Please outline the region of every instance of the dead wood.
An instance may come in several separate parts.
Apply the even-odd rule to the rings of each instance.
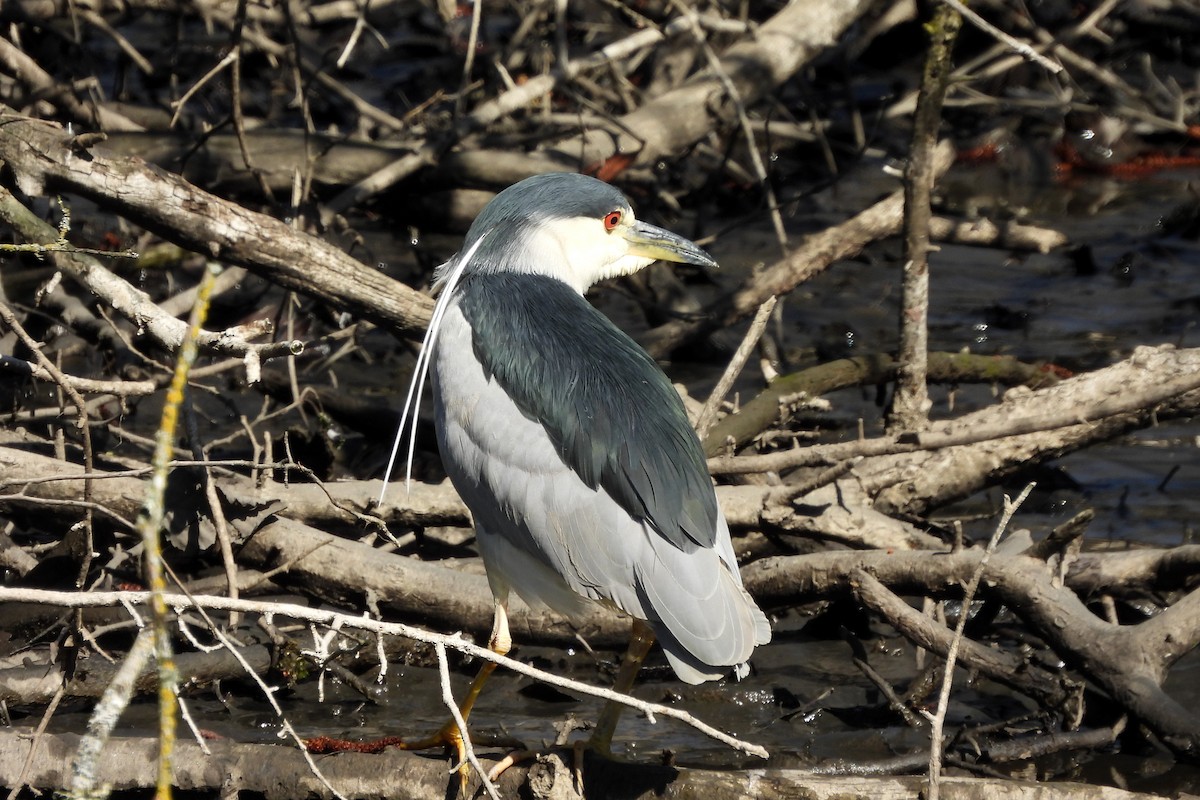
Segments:
[[[247,167],[237,136],[232,134],[211,134],[196,142],[196,136],[165,132],[110,133],[104,144],[105,152],[116,156],[141,158],[210,191],[224,194],[257,190],[260,184],[255,175],[275,192],[291,191],[297,164],[307,164],[313,183],[318,186],[337,187],[354,183],[393,162],[410,149],[398,144],[355,141],[311,132],[269,129],[246,131],[245,150],[251,157],[253,172]]]
[[[735,118],[735,106],[757,102],[819,54],[835,44],[848,27],[869,10],[871,3],[849,0],[834,5],[810,0],[786,4],[776,15],[756,29],[753,39],[732,45],[721,55],[720,64],[700,73],[679,86],[614,119],[611,126],[587,128],[580,134],[558,141],[537,153],[506,157],[510,178],[514,171],[522,177],[548,171],[566,169],[595,172],[611,159],[621,160],[617,173],[630,164],[646,166],[691,146],[715,130],[729,126]],[[454,140],[524,105],[523,101],[505,105],[478,109],[446,140],[424,142],[415,152],[359,182],[330,202],[328,207],[336,213],[363,201],[440,160]],[[541,84],[548,93],[557,78],[548,78]],[[522,101],[534,94],[520,91]],[[568,65],[561,74],[575,74]],[[737,95],[736,102],[728,96],[731,90]]]
[[[913,122],[913,132],[906,163],[904,186],[904,252],[902,269],[896,380],[890,408],[886,416],[888,432],[919,431],[927,427],[931,402],[928,394],[927,365],[928,351],[930,219],[932,215],[931,201],[934,183],[939,173],[934,162],[934,151],[942,121],[942,106],[948,87],[948,78],[952,64],[951,53],[961,25],[961,16],[947,4],[939,4],[924,27],[930,37]],[[933,800],[937,800],[936,784],[930,787]]]
[[[1168,347],[1141,347],[1126,361],[1034,391],[1019,388],[1005,393],[1004,402],[950,422],[931,425],[931,435],[951,436],[991,429],[998,435],[994,440],[943,451],[894,455],[874,460],[859,474],[880,511],[916,513],[967,496],[990,481],[996,481],[1029,466],[1139,427],[1155,424],[1161,416],[1193,413],[1200,405],[1200,349],[1178,350]]]
[[[914,777],[825,777],[794,769],[761,769],[737,772],[632,765],[589,758],[583,774],[587,796],[680,800],[720,800],[753,796],[802,796],[816,800],[909,800],[919,794],[922,779]],[[187,792],[244,791],[260,794],[270,800],[289,800],[300,794],[315,798],[332,798],[332,793],[313,776],[297,750],[270,744],[249,744],[209,738],[205,743],[211,754],[206,754],[193,742],[179,742],[174,767],[174,785]],[[380,754],[343,753],[317,757],[318,766],[334,787],[349,800],[385,797],[418,800],[444,796],[449,778],[442,760],[390,749]],[[942,783],[942,795],[951,800],[1145,800],[1158,796],[1107,787],[1063,782],[1051,784],[947,776]],[[37,748],[26,781],[33,789],[52,790],[69,784],[68,768],[80,738],[72,734],[46,734],[33,742],[25,733],[0,731],[0,782],[11,787],[32,746]],[[99,782],[119,791],[153,787],[155,778],[157,741],[149,738],[112,739],[99,762]],[[505,797],[528,796],[538,800],[562,800],[578,795],[567,793],[571,778],[570,757],[555,754],[540,762],[518,764],[501,775],[499,787]]]
[[[745,106],[756,102],[818,55],[836,43],[847,28],[872,7],[870,3],[851,0],[835,3],[810,0],[786,4],[776,15],[756,29],[752,40],[736,43],[721,54],[720,66],[700,73],[680,86],[618,118],[621,134],[593,129],[569,140],[557,142],[550,151],[562,162],[586,169],[616,156],[632,156],[636,164],[647,165],[694,144],[713,130],[733,122],[734,108],[726,96],[725,83],[717,73],[723,73]]]
[[[36,197],[57,192],[76,193],[194,252],[244,267],[288,288],[322,297],[337,306],[408,333],[424,330],[432,310],[432,301],[355,260],[324,241],[296,231],[283,222],[211,195],[174,175],[131,159],[106,156],[102,145],[78,154],[72,147],[72,137],[59,128],[4,110],[0,115],[0,155],[25,193]]]
[[[1200,722],[1160,688],[1171,665],[1195,646],[1200,633],[1200,590],[1194,590],[1154,618],[1135,626],[1117,626],[1097,618],[1069,587],[1055,584],[1046,564],[1026,557],[994,554],[984,568],[980,592],[1000,600],[1025,621],[1058,656],[1100,686],[1117,702],[1150,728],[1177,754],[1192,759],[1200,752]],[[759,560],[743,570],[747,586],[757,599],[771,606],[793,604],[803,597],[850,588],[859,570],[869,574],[896,593],[934,596],[958,592],[980,562],[982,551],[974,550],[941,554],[931,558],[929,553],[830,553]],[[912,630],[912,626],[898,620],[898,628]]]
[[[1023,468],[1138,427],[1155,424],[1160,417],[1193,413],[1200,403],[1200,349],[1141,348],[1128,360],[1036,390],[1019,387],[1006,393],[1002,402],[952,420],[935,423],[917,437],[885,437],[859,442],[819,446],[768,455],[713,459],[709,465],[714,473],[753,472],[790,469],[806,465],[834,463],[845,458],[866,457],[853,470],[877,511],[917,513],[962,497]]]
[[[418,620],[440,630],[468,630],[483,638],[490,632],[493,602],[485,576],[380,551],[371,545],[336,537],[283,516],[282,512],[269,518],[258,527],[239,531],[238,563],[264,571],[279,570],[275,582],[343,608],[362,608],[374,603],[383,614]],[[60,501],[77,509],[78,483],[83,474],[77,465],[10,448],[0,448],[0,508]],[[516,642],[576,643],[579,636],[599,647],[621,647],[628,639],[628,623],[620,616],[597,606],[588,618],[569,621],[545,608],[534,610],[515,602],[510,619]],[[149,477],[108,477],[96,481],[96,503],[105,512],[127,521],[137,516]],[[266,501],[287,503],[287,489],[274,484],[266,494],[257,493],[245,482],[229,477],[217,481],[228,502],[252,509]],[[442,498],[445,490],[433,489]]]
[[[964,638],[960,643],[957,658],[964,666],[1030,697],[1047,707],[1058,711],[1068,719],[1075,714],[1069,705],[1079,703],[1082,687],[1068,676],[1048,670],[1015,654],[995,649]],[[879,614],[911,642],[944,658],[949,651],[953,632],[914,609],[865,570],[858,570],[850,574],[850,584],[857,598],[867,607]]]
[[[1083,597],[1097,597],[1104,595],[1134,599],[1149,597],[1152,593],[1194,588],[1200,580],[1200,545],[1185,545],[1165,550],[1154,548],[1102,553],[1082,553],[1070,562],[1069,580],[1071,587]]]
[[[77,665],[69,677],[60,665],[43,663],[0,669],[0,702],[19,705],[47,704],[60,690],[67,697],[99,698],[112,681],[121,663],[108,663],[98,654]],[[227,680],[245,677],[245,663],[259,674],[266,674],[274,662],[271,648],[259,645],[238,648],[237,658],[230,650],[220,649],[206,653],[176,653],[175,662],[181,677],[179,690],[189,692]],[[157,668],[152,664],[140,673],[134,688],[139,694],[152,695],[158,690]]]
[[[383,403],[329,404],[305,380],[328,366],[336,391],[362,398],[329,367],[347,353],[390,370],[407,355],[341,333],[319,334],[356,316],[410,336],[424,329],[431,303],[328,244],[199,189],[264,193],[278,216],[292,217],[341,210],[396,184],[442,232],[466,225],[496,188],[545,169],[592,169],[633,189],[639,205],[669,209],[688,194],[713,194],[695,211],[703,233],[753,194],[779,191],[799,214],[845,207],[830,197],[859,184],[843,177],[828,192],[808,197],[822,152],[831,177],[867,152],[870,164],[901,155],[895,130],[861,135],[876,123],[858,95],[825,119],[821,84],[913,8],[898,8],[868,32],[855,32],[870,3],[804,0],[727,19],[685,7],[623,6],[599,25],[572,3],[572,18],[536,3],[523,18],[488,5],[483,11],[518,28],[468,44],[451,8],[387,0],[292,6],[148,0],[16,0],[0,6],[9,30],[0,50],[5,101],[26,113],[115,133],[107,144],[14,113],[0,116],[0,156],[10,188],[84,198],[205,258],[244,265],[272,283],[316,298],[316,313],[282,344],[258,346],[240,325],[202,334],[207,349],[241,358],[314,344],[264,403],[216,375],[238,362],[214,364],[193,383],[192,447],[204,450],[209,418],[226,428],[213,436],[238,455],[210,470],[221,497],[178,510],[209,526],[209,515],[235,516],[240,589],[271,572],[282,587],[360,613],[365,610],[485,636],[492,600],[474,558],[430,565],[408,555],[440,537],[467,552],[469,514],[447,485],[392,486],[388,507],[373,507],[378,481],[286,485],[266,476],[299,428],[334,441],[337,423],[371,438],[380,432]],[[1009,359],[930,358],[930,379],[1026,384],[992,408],[937,423],[919,435],[817,445],[803,451],[714,460],[714,473],[759,473],[718,491],[740,550],[770,556],[800,546],[831,550],[809,558],[766,558],[747,568],[748,587],[784,614],[802,603],[851,595],[922,648],[944,655],[949,631],[909,606],[903,595],[958,598],[978,551],[959,552],[919,516],[1047,459],[1200,407],[1197,351],[1143,350],[1124,362],[1051,388],[1053,373]],[[34,545],[20,525],[0,532],[0,560],[16,574],[36,576],[43,554],[71,552],[71,524],[90,511],[123,550],[146,488],[137,446],[149,436],[131,417],[156,403],[165,380],[138,350],[142,331],[168,351],[176,347],[190,297],[166,277],[173,300],[140,292],[139,279],[181,266],[178,247],[166,268],[146,258],[129,272],[59,255],[36,276],[50,291],[18,295],[66,333],[44,336],[67,375],[58,375],[15,352],[0,363],[30,389],[12,417],[36,432],[0,448],[0,510],[61,543]],[[988,565],[980,614],[960,656],[966,668],[1033,698],[1045,715],[1034,727],[1071,726],[1097,690],[1108,695],[1182,758],[1197,759],[1196,723],[1160,688],[1173,661],[1197,645],[1199,548],[1078,554],[1079,540],[1065,535]],[[731,293],[646,336],[659,356],[737,322],[818,272],[900,229],[900,202],[896,192],[752,276]],[[613,768],[605,773],[631,796],[916,796],[918,779],[828,779],[785,770],[727,773]],[[713,432],[709,453],[733,451],[789,422],[780,405],[843,386],[893,382],[896,365],[881,357],[822,366],[827,373],[784,377]],[[191,789],[327,796],[291,751],[219,743],[219,755],[204,762],[192,748],[181,755]],[[444,794],[447,782],[441,762],[393,756],[321,759],[355,796]],[[514,607],[514,638],[519,642],[623,644],[625,623],[605,612],[578,624]],[[1107,2],[1060,37],[1032,28],[1040,45],[1119,94],[1131,86],[1082,47],[1111,35],[1094,27],[1115,5]],[[932,218],[930,238],[1046,252],[1064,242],[1052,231]],[[429,97],[376,74],[397,30],[436,40]],[[120,52],[115,82],[35,59],[34,28],[52,29],[90,59],[89,36]],[[222,40],[168,66],[150,63],[137,52],[148,26],[166,21]],[[1004,758],[1113,743],[1121,727],[1046,733],[1043,745],[1026,736],[1004,751],[1006,731],[978,740]],[[945,779],[944,796],[1134,796],[1102,788]],[[14,701],[42,701],[58,694],[62,667],[41,646],[30,666],[0,674]],[[77,448],[63,417],[86,408],[97,432],[123,440],[92,475],[69,463]],[[62,609],[13,604],[2,609],[5,649],[20,648],[24,631],[39,624],[57,636]],[[545,796],[564,785],[565,764],[514,769],[506,793]],[[1114,626],[1084,604],[1096,599],[1115,620],[1114,599],[1144,601],[1167,610],[1139,625]],[[1168,81],[1139,106],[1184,126],[1187,94]],[[26,241],[45,240],[48,230],[15,193],[3,218]],[[1046,647],[1008,648],[1007,629],[989,623],[1011,607]],[[63,692],[89,697],[107,673],[93,655]],[[129,624],[124,614],[78,613],[72,643],[90,627]],[[288,307],[277,290],[229,308],[238,315]],[[392,212],[391,196],[369,210],[425,236],[424,222]],[[139,74],[171,95],[113,102],[106,91],[137,95]],[[47,390],[46,379],[94,397],[73,409]],[[118,764],[149,765],[148,743],[113,751]],[[1031,84],[1029,104],[1079,105]],[[137,134],[137,128],[165,129],[174,110],[183,134]],[[378,551],[380,518],[401,555]],[[25,760],[0,738],[0,765]],[[968,96],[951,80],[951,98],[983,103],[983,91]],[[291,418],[311,413],[315,396],[320,420],[293,427]],[[96,344],[94,360],[81,366],[71,356]],[[331,326],[323,304],[351,312]],[[53,745],[60,776],[70,743]],[[253,648],[252,670],[263,671],[265,648]],[[140,34],[125,41],[117,29],[131,20]],[[202,547],[194,562],[209,567],[218,560]],[[932,171],[941,174],[951,155],[944,146]],[[146,166],[141,158],[184,173],[177,177]],[[89,576],[110,582],[101,558]],[[431,525],[464,529],[422,535]],[[1061,656],[1071,672],[1046,668]],[[322,191],[350,186],[331,202]],[[888,191],[869,181],[871,200]],[[112,475],[122,458],[134,471]],[[74,280],[54,286],[56,269]],[[266,62],[270,77],[249,76]]]
[[[52,252],[46,256],[56,267],[72,277],[83,287],[101,299],[132,324],[170,351],[178,348],[186,333],[187,323],[166,312],[151,300],[149,296],[109,269],[94,255],[76,252]],[[281,355],[295,355],[303,348],[300,343],[275,343],[264,346],[247,342],[253,336],[245,329],[216,332],[200,330],[199,343],[210,350],[231,355],[246,356],[252,353],[260,360]],[[30,242],[51,242],[58,236],[57,230],[36,216],[4,187],[0,186],[0,219]],[[67,316],[83,330],[93,333],[100,340],[113,345],[118,352],[127,348],[111,328],[86,311]],[[75,306],[63,298],[66,294],[59,289],[49,304],[54,307]],[[120,394],[145,393],[114,386],[102,390]],[[270,325],[255,328],[255,334],[269,333]],[[164,388],[163,380],[152,391]]]
[[[241,563],[285,570],[277,580],[341,607],[356,608],[373,601],[383,611],[448,629],[464,624],[482,635],[487,632],[491,597],[482,577],[379,552],[368,545],[339,539],[279,516],[249,536],[238,557]],[[1171,710],[1171,702],[1160,690],[1148,691],[1141,682],[1149,675],[1158,687],[1173,658],[1190,650],[1191,603],[1183,603],[1138,628],[1135,642],[1129,629],[1111,629],[1083,607],[1072,590],[1072,573],[1068,573],[1066,588],[1051,586],[1043,568],[1023,557],[996,557],[985,576],[986,589],[1022,614],[1063,658],[1077,666],[1183,751],[1190,752],[1193,733]],[[852,584],[856,569],[868,569],[894,591],[930,594],[953,592],[978,560],[974,552],[930,558],[927,551],[914,552],[910,558],[895,552],[843,553],[758,561],[746,569],[747,587],[766,605],[784,607],[839,594]],[[1104,570],[1095,563],[1105,557],[1093,553],[1080,561],[1079,574],[1087,592],[1097,593],[1128,584],[1131,573],[1154,578],[1142,592],[1166,591],[1194,577],[1177,558],[1159,553],[1141,556],[1135,573],[1128,569]],[[617,645],[625,636],[624,622],[599,616],[570,626],[548,614],[515,612],[518,641],[572,641],[576,633],[600,645]],[[11,493],[1,500],[5,505],[74,495],[72,484],[53,480],[31,484],[18,477],[24,470],[49,477],[55,470],[35,464],[41,457],[8,449],[0,452],[0,463],[6,464],[0,483],[11,488],[24,487],[19,500]],[[879,519],[864,515],[864,506],[851,498],[848,509],[830,486],[828,508],[847,516],[846,528],[858,526],[860,547],[897,541],[893,533],[874,543],[870,528]],[[95,480],[98,503],[106,504],[109,491],[116,511],[130,512],[121,503],[136,505],[141,489],[138,478]],[[1027,667],[1010,672],[1021,690],[1062,705],[1068,689]],[[924,647],[939,650],[945,639],[911,621],[911,616],[896,613],[890,600],[894,624]],[[1012,666],[1002,658],[985,659],[968,647],[967,662],[991,675]],[[1085,655],[1100,635],[1113,639],[1101,655]],[[1054,626],[1065,619],[1079,635],[1055,634]],[[747,497],[764,492],[759,487],[739,487]],[[1097,574],[1109,574],[1112,587],[1097,583]],[[57,471],[78,474],[78,467],[62,464]],[[876,599],[871,604],[882,611],[890,606]],[[1123,563],[1132,560],[1128,554],[1119,554]],[[929,547],[927,539],[910,544]],[[1140,658],[1126,661],[1131,651]]]
[[[814,398],[851,386],[871,386],[890,382],[894,377],[896,360],[889,355],[877,354],[827,362],[805,370],[776,378],[767,388],[716,424],[705,441],[705,452],[711,457],[728,448],[736,451],[764,431],[787,422],[788,405],[798,397]],[[985,356],[966,353],[929,353],[927,376],[934,383],[992,383],[1007,386],[1024,385],[1034,388],[1052,384],[1059,379],[1043,364],[1026,364],[1007,356]]]
[[[936,241],[981,246],[998,247],[1013,250],[1029,250],[1045,254],[1069,243],[1067,236],[1060,231],[1011,221],[996,222],[988,219],[958,220],[935,216],[929,222],[930,238]]]

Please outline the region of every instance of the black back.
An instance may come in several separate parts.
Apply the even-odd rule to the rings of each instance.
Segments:
[[[540,422],[566,462],[590,488],[603,487],[633,518],[646,520],[663,537],[682,550],[714,546],[718,509],[701,446],[686,416],[682,401],[659,366],[628,336],[562,281],[543,275],[501,272],[465,275],[456,290],[461,311],[472,327],[475,355],[527,416]]]

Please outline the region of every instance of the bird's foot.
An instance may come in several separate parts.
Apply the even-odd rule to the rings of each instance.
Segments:
[[[487,778],[494,783],[510,768],[517,764],[537,758],[549,751],[541,750],[518,749],[511,751],[503,758],[493,765],[487,774]]]
[[[613,761],[614,757],[611,750],[611,736],[598,736],[599,730],[589,738],[575,741],[572,745],[573,757],[573,768],[572,773],[576,790],[582,797],[584,789],[584,769],[587,756],[589,752],[598,758],[608,761]]]
[[[527,749],[513,750],[490,768],[487,778],[495,784],[508,769],[518,764],[535,760],[541,763],[543,770],[535,780],[531,771],[537,767],[531,767],[530,782],[537,781],[539,796],[570,797],[585,798],[583,774],[589,751],[592,756],[589,766],[594,769],[597,765],[595,758],[612,759],[608,753],[595,750],[586,739],[572,744],[556,744],[544,749],[531,750]]]
[[[451,719],[433,734],[418,740],[402,741],[395,745],[399,750],[414,751],[442,748],[452,753],[460,784],[461,796],[468,796],[467,791],[470,775],[470,765],[467,753],[467,743],[455,720]]]

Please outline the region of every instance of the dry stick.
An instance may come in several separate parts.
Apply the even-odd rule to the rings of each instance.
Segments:
[[[211,469],[206,467],[200,471],[200,477],[214,527],[226,577],[228,596],[236,599],[239,595],[237,568],[229,526],[217,490]],[[189,403],[186,411],[185,418],[190,446],[195,460],[208,463],[207,453],[201,444],[201,436],[196,418],[197,415],[193,404]],[[239,615],[235,611],[229,615],[228,624],[231,629],[235,629],[239,622]]]
[[[473,4],[471,23],[468,36],[467,49],[464,60],[462,77],[456,103],[456,113],[461,113],[467,92],[471,82],[471,74],[473,70],[481,22],[483,2],[479,0]]]
[[[366,22],[366,14],[371,5],[369,0],[364,0],[359,6],[354,16],[354,26],[340,54],[335,63],[339,70],[344,69],[356,48],[364,30],[369,30],[373,34],[382,49],[388,49],[387,41],[380,35],[378,31]]]
[[[33,354],[39,366],[48,373],[54,381],[75,405],[76,426],[81,434],[85,473],[93,472],[94,454],[87,405],[65,375],[43,353],[40,345],[23,328],[7,305],[0,303],[0,317]],[[87,478],[83,485],[83,539],[75,587],[82,590],[86,586],[94,549],[94,532],[93,481]],[[63,216],[59,230],[59,241],[65,240],[70,221],[69,212],[66,206],[62,206]],[[82,612],[77,610],[73,619],[74,635],[79,636],[83,628]]]
[[[1023,403],[1021,415],[993,419],[992,409],[984,409],[945,424],[942,430],[922,433],[913,441],[896,437],[881,437],[860,441],[811,446],[800,450],[752,456],[710,458],[708,466],[712,474],[739,474],[787,470],[805,466],[837,463],[848,458],[898,454],[968,445],[999,438],[1051,431],[1083,424],[1094,424],[1108,418],[1156,406],[1200,388],[1200,374],[1189,368],[1194,360],[1170,358],[1155,362],[1155,366],[1167,369],[1161,374],[1172,374],[1180,367],[1188,367],[1169,380],[1146,382],[1132,391],[1111,392],[1097,381],[1091,382],[1099,389],[1088,399],[1064,404],[1059,397],[1063,384],[1036,392],[1031,396],[1044,401],[1038,404]],[[1092,378],[1128,365],[1128,361],[1091,373]],[[1090,376],[1084,375],[1072,380],[1079,382],[1087,381]],[[1174,351],[1173,355],[1195,351]]]
[[[436,648],[443,701],[449,710],[457,728],[463,744],[464,754],[467,760],[480,776],[483,787],[493,800],[500,800],[497,789],[490,777],[489,772],[485,771],[474,750],[465,720],[453,696],[445,645],[439,644]],[[454,765],[451,772],[456,772],[461,765]]]
[[[556,687],[605,700],[612,700],[644,713],[651,723],[656,722],[656,715],[675,719],[736,750],[765,759],[769,755],[763,747],[736,738],[707,724],[681,709],[648,702],[604,688],[576,681],[532,667],[467,641],[460,634],[450,635],[434,633],[411,625],[385,622],[327,609],[318,609],[293,604],[230,599],[224,596],[168,594],[163,598],[170,607],[283,615],[297,620],[362,630],[373,633],[398,636],[434,646],[440,644],[470,656],[492,662],[513,672]],[[150,593],[113,591],[81,593],[0,587],[0,603],[16,601],[68,607],[110,607],[120,605],[143,605],[150,601]],[[220,631],[214,628],[214,635],[221,637]]]
[[[945,669],[935,713],[921,712],[931,721],[929,767],[927,800],[939,800],[944,721],[947,712],[957,654],[963,638],[970,607],[986,566],[1000,539],[1016,511],[1032,491],[1036,484],[1031,481],[1014,501],[1005,495],[1003,513],[964,591],[961,612],[946,657]]]
[[[93,449],[86,403],[68,378],[42,352],[41,345],[32,338],[18,321],[10,308],[0,301],[0,319],[5,323],[33,354],[37,363],[68,396],[75,405],[75,412],[78,416],[76,426],[81,435],[84,461],[84,471],[89,474],[93,472]],[[83,491],[85,538],[85,548],[76,585],[80,589],[84,588],[93,550],[93,512],[92,508],[93,488],[92,478],[84,480]]]
[[[941,0],[945,5],[960,15],[966,18],[977,27],[1019,54],[1026,59],[1038,64],[1051,73],[1056,74],[1065,70],[1062,66],[1046,58],[1040,54],[1031,46],[998,29],[964,4],[956,0]]]
[[[562,67],[534,77],[479,105],[469,114],[458,121],[451,143],[474,131],[480,130],[548,94],[561,83],[588,69],[596,68],[633,54],[693,26],[694,22],[687,18],[677,18],[662,29],[648,28],[604,47],[597,52],[566,62]],[[334,197],[325,207],[329,213],[339,213],[393,186],[423,167],[436,163],[444,147],[442,143],[427,141],[414,152],[373,173]]]
[[[70,795],[75,798],[95,797],[97,762],[117,722],[133,696],[137,680],[153,653],[155,640],[151,632],[143,627],[121,666],[105,690],[92,712],[87,725],[87,733],[80,741],[71,766]]]
[[[152,76],[155,71],[153,65],[136,48],[127,38],[109,24],[107,20],[94,10],[80,7],[77,11],[84,21],[96,28],[111,39],[128,58],[147,76]]]
[[[976,81],[1001,74],[1022,63],[1022,57],[1018,55],[1000,57],[1007,47],[1002,44],[998,44],[971,59],[956,69],[951,77],[952,82],[959,83],[969,80]],[[1086,34],[1095,33],[1095,24],[1104,16],[1124,0],[1103,0],[1084,21],[1063,32],[1058,32],[1052,41],[1059,43],[1069,43]],[[884,112],[884,118],[892,118],[910,113],[914,107],[915,99],[911,92],[892,105]],[[1047,49],[1049,45],[1043,44],[1034,49],[1041,50]]]
[[[72,155],[70,137],[51,127],[13,114],[0,103],[0,157],[22,186],[31,191],[50,185],[85,196],[182,246],[267,275],[276,284],[318,295],[342,309],[386,324],[398,332],[425,328],[434,303],[429,298],[363,264],[327,242],[312,236],[299,236],[282,221],[247,209],[198,189],[179,176],[153,168],[133,158],[110,157],[101,152],[90,152],[90,159]],[[134,304],[147,315],[144,320],[135,313],[133,318],[158,337],[169,325],[139,291],[125,284],[115,288],[111,273],[105,276],[104,301],[121,305],[121,313],[129,315]],[[239,344],[219,334],[206,333],[202,342],[224,352]],[[169,349],[177,347],[186,324],[171,318]],[[96,268],[71,272],[78,282],[91,284]]]
[[[233,28],[231,34],[230,53],[238,55],[230,63],[230,106],[232,123],[245,169],[254,176],[264,197],[274,204],[274,194],[262,171],[255,167],[247,142],[242,87],[242,54],[245,46],[243,34],[248,4],[247,0],[239,0],[236,9]]]
[[[314,761],[303,740],[295,730],[276,699],[276,693],[254,669],[240,649],[222,631],[208,613],[205,607],[196,601],[196,596],[184,589],[184,594],[196,609],[221,647],[225,648],[237,661],[247,675],[257,684],[279,719],[282,731],[288,735],[296,745],[312,774],[339,800],[347,800],[330,782]],[[172,573],[175,583],[182,588],[182,582]],[[171,603],[177,609],[181,606],[176,603]]]
[[[97,125],[105,131],[143,131],[142,126],[103,106],[90,109],[78,100],[71,89],[64,91],[58,82],[35,61],[8,40],[0,36],[0,65],[33,95],[42,97],[68,116],[89,126]]]
[[[725,371],[714,388],[696,420],[695,429],[702,442],[716,420],[716,412],[739,375],[763,332],[777,301],[777,297],[771,296],[759,308],[745,336],[733,356]]]
[[[932,22],[932,34],[913,123],[913,134],[904,183],[905,261],[903,275],[898,362],[895,391],[888,419],[889,432],[922,430],[928,423],[927,415],[931,405],[927,387],[929,276],[931,197],[935,173],[933,157],[950,70],[952,47],[961,24],[961,17],[947,5],[937,7]]]
[[[160,537],[166,510],[164,499],[170,462],[172,458],[179,412],[187,382],[188,372],[198,353],[197,340],[207,313],[210,294],[217,268],[211,264],[206,265],[185,336],[178,353],[173,379],[166,396],[152,461],[154,470],[142,512],[138,519],[138,528],[143,544],[143,556],[147,583],[151,591],[151,606],[159,684],[159,751],[157,800],[170,800],[172,777],[171,757],[174,747],[177,704],[175,689],[178,680],[167,621],[168,611],[164,596],[166,589]]]
[[[25,778],[31,766],[39,744],[46,729],[65,693],[64,687],[60,684],[45,710],[33,735],[31,744],[20,774],[7,795],[6,800],[15,800],[24,784]]]
[[[786,294],[834,263],[857,255],[869,243],[902,231],[903,197],[899,189],[849,219],[809,236],[785,257],[749,278],[729,296],[716,301],[693,319],[668,322],[640,336],[640,342],[652,356],[663,357],[673,349],[752,314],[768,296]],[[954,158],[953,146],[946,140],[935,151],[935,168],[939,173],[949,168]]]
[[[100,380],[63,374],[66,384],[82,394],[104,395],[85,404],[89,409],[116,399],[145,396],[156,393],[169,383],[169,374],[150,379],[129,381],[117,380]],[[11,374],[15,371],[39,380],[57,382],[51,372],[41,366],[0,354],[0,373]],[[240,360],[226,360],[192,370],[191,375],[192,380],[215,375],[234,369],[245,368],[248,356]],[[297,347],[303,347],[301,342],[284,342],[282,348],[275,348],[275,353],[268,350],[254,351],[263,359],[294,355]],[[24,421],[52,415],[59,415],[67,409],[54,408],[52,412],[45,409],[37,409],[20,415],[19,420]],[[258,382],[250,379],[250,383]]]
[[[710,70],[718,77],[734,108],[740,129],[746,140],[747,152],[759,183],[765,195],[769,211],[781,253],[787,255],[787,237],[775,192],[771,185],[757,145],[741,95],[721,63],[720,59],[709,44],[703,30],[697,23],[692,26],[693,37],[704,54]],[[695,22],[698,16],[694,9],[685,6],[682,0],[670,0],[682,16],[690,16]]]
[[[133,254],[127,253],[91,252],[74,249],[66,253],[52,255],[55,266],[100,299],[105,307],[111,308],[149,335],[168,350],[176,350],[186,333],[187,324],[162,311],[146,294],[107,268],[91,255],[112,255],[125,257]],[[257,345],[248,342],[234,329],[226,331],[202,331],[201,340],[206,348],[229,355],[248,356],[264,359],[272,352],[298,354],[305,348],[301,341]],[[54,228],[31,212],[5,188],[0,185],[0,220],[10,225],[25,239],[43,239],[53,236]],[[73,191],[79,191],[82,187],[74,186]]]
[[[186,90],[180,99],[172,103],[175,109],[168,126],[170,128],[174,127],[183,111],[193,95],[228,66],[238,60],[241,52],[235,47],[227,53],[223,58]]]

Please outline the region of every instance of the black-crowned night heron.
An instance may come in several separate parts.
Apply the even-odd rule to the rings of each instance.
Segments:
[[[431,375],[437,434],[445,469],[472,513],[480,551],[496,604],[490,649],[505,654],[511,645],[506,610],[510,591],[571,616],[592,601],[617,607],[633,617],[635,636],[617,689],[626,691],[655,637],[680,680],[694,684],[741,669],[755,647],[770,640],[769,622],[742,585],[727,525],[718,505],[701,447],[675,390],[656,362],[582,296],[596,281],[632,273],[658,260],[716,266],[694,242],[638,220],[623,194],[603,182],[580,174],[558,173],[528,178],[497,194],[471,226],[462,250],[438,271],[441,293],[423,354]],[[617,714],[606,713],[592,740],[606,748]],[[470,711],[491,665],[481,672],[464,703],[464,716]]]

